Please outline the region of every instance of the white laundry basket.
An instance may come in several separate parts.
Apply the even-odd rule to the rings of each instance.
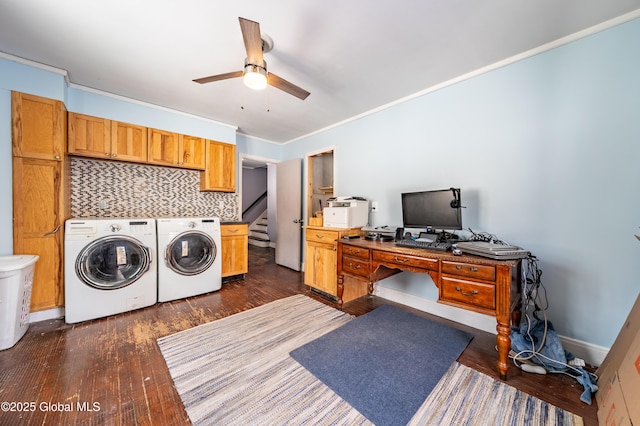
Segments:
[[[0,350],[8,349],[16,344],[28,330],[33,276],[35,264],[39,257],[35,255],[15,255],[13,256],[0,256]]]

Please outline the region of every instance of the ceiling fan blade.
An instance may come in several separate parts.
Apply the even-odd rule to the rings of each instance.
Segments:
[[[233,72],[222,74],[195,79],[193,81],[197,83],[203,84],[216,81],[233,78],[240,77],[244,76],[242,71],[236,71],[234,72]]]
[[[247,59],[249,63],[261,66],[264,66],[262,42],[259,23],[243,18],[239,17],[239,20],[242,33],[247,54]]]
[[[274,74],[269,72],[267,78],[268,84],[300,99],[305,100],[311,93],[281,78]]]

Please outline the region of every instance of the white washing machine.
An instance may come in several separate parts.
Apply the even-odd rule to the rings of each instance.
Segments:
[[[112,219],[70,219],[65,222],[65,322],[72,323],[103,317],[152,305],[157,302],[157,275],[156,224],[154,219]]]
[[[221,249],[220,220],[216,216],[207,218],[157,218],[157,230],[159,261],[158,266],[158,302],[164,302],[184,298],[219,290],[222,284],[221,271]]]

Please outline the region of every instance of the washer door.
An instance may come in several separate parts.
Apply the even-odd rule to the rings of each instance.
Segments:
[[[210,235],[199,231],[186,231],[176,236],[167,246],[165,252],[165,263],[170,269],[179,274],[187,276],[197,275],[207,270],[213,263],[217,254],[217,247]]]
[[[144,273],[148,271],[151,263],[150,250],[135,238],[120,235],[103,237],[92,242],[81,251],[76,261],[76,272],[81,281],[91,287],[102,290],[112,290],[125,287],[137,281]]]

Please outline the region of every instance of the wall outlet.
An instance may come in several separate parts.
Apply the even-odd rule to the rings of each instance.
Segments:
[[[374,213],[375,212],[378,210],[378,202],[372,202],[371,205],[371,209]]]
[[[105,209],[107,208],[107,204],[106,200],[100,200],[99,205],[100,209]]]

